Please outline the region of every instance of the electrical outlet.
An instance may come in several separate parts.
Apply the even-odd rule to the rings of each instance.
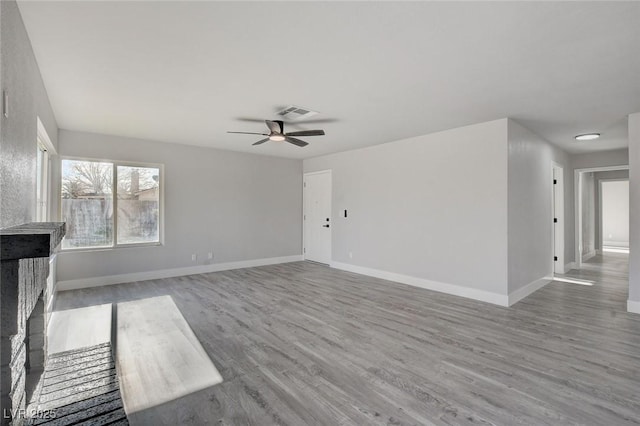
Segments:
[[[191,260],[194,262],[197,261],[197,254],[192,254],[191,256]]]
[[[213,252],[209,252],[208,255],[208,259],[211,260],[212,260],[214,256],[213,257]]]
[[[349,258],[352,259],[353,257],[353,253],[351,252],[349,252]]]

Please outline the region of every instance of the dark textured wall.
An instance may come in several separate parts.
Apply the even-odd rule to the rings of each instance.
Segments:
[[[0,4],[0,73],[1,87],[9,94],[9,115],[7,119],[0,113],[0,139],[0,228],[21,224],[35,220],[36,178],[36,155],[37,117],[42,121],[53,144],[57,149],[57,126],[32,48],[16,3],[2,0]]]

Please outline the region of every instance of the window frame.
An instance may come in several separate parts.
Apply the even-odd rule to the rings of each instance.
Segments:
[[[113,244],[110,246],[88,247],[74,247],[60,248],[61,251],[67,252],[98,251],[111,250],[125,248],[155,247],[164,245],[164,225],[165,221],[164,216],[165,212],[164,205],[164,164],[160,163],[153,163],[115,160],[73,156],[60,156],[59,161],[60,175],[58,197],[60,201],[58,214],[62,221],[62,175],[63,171],[62,164],[64,160],[93,162],[108,163],[112,165],[112,177],[113,217]],[[131,243],[118,243],[117,233],[118,213],[117,170],[118,166],[129,167],[140,167],[157,168],[160,172],[158,183],[159,187],[158,195],[159,199],[159,208],[158,241],[151,242]]]
[[[47,222],[49,219],[49,198],[48,196],[50,191],[49,172],[49,154],[45,144],[44,144],[39,136],[37,137],[36,174],[36,222]]]

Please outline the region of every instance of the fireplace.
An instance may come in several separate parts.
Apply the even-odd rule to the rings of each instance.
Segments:
[[[46,362],[46,327],[54,296],[53,286],[48,283],[50,268],[50,259],[55,253],[65,231],[64,223],[31,223],[0,230],[0,290],[1,335],[0,348],[0,362],[1,374],[0,381],[1,425],[21,425],[28,414],[26,410],[30,399],[33,395]]]

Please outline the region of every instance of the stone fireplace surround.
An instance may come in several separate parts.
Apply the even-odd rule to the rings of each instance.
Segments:
[[[0,309],[1,321],[0,354],[0,425],[21,425],[24,419],[22,414],[28,405],[27,396],[28,382],[37,381],[38,377],[28,377],[27,370],[41,371],[46,361],[46,328],[48,320],[48,313],[55,290],[47,286],[50,257],[54,255],[65,233],[65,224],[56,222],[42,222],[25,224],[0,230]]]

